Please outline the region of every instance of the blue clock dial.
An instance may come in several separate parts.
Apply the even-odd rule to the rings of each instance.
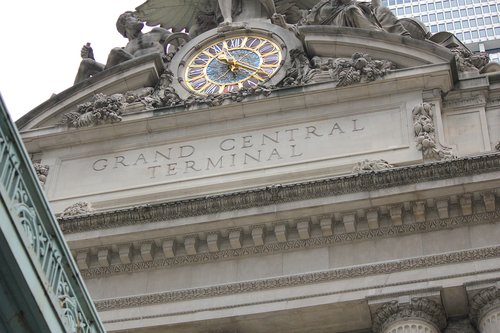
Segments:
[[[276,43],[266,37],[252,36],[237,36],[222,39],[209,45],[196,53],[188,62],[184,77],[187,88],[197,94],[204,95],[226,93],[242,88],[249,88],[256,87],[270,78],[280,69],[282,58],[282,51]]]

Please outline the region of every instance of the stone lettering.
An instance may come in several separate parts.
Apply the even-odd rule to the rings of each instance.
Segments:
[[[251,142],[252,136],[250,135],[248,136],[243,136],[242,138],[243,142],[241,148],[249,148],[253,146],[253,144]]]
[[[222,163],[223,159],[223,155],[222,157],[221,155],[215,164],[210,157],[207,160],[207,165],[206,170],[210,170],[210,166],[215,169],[218,165],[219,168],[221,168],[223,167]]]
[[[201,171],[201,169],[197,169],[195,165],[196,165],[196,162],[191,160],[187,161],[185,161],[185,169],[184,173],[188,173],[189,171],[187,170],[197,171]]]
[[[177,173],[176,169],[177,165],[177,163],[169,163],[171,164],[167,164],[167,174],[165,175],[169,176],[176,175]]]
[[[109,161],[106,159],[98,159],[93,163],[92,168],[95,171],[101,171],[105,170],[108,165],[107,162]]]
[[[333,135],[336,130],[338,130],[340,134],[344,133],[344,132],[341,128],[339,124],[336,122],[333,126],[329,134],[329,136]]]
[[[185,146],[181,146],[180,149],[179,158],[184,158],[189,157],[193,155],[195,151],[195,148],[191,145],[183,145]]]
[[[265,139],[267,139],[275,143],[279,143],[279,137],[278,139],[279,133],[279,131],[276,131],[275,133],[275,137],[273,138],[265,134],[262,135],[262,141],[261,145],[263,146],[267,144],[265,144]]]
[[[353,132],[357,131],[361,131],[364,130],[364,127],[360,128],[357,127],[357,119],[352,120],[353,122]]]
[[[221,142],[219,146],[219,148],[223,151],[229,151],[235,149],[235,139],[231,138],[229,138],[222,141]]]
[[[141,164],[146,164],[148,163],[145,157],[144,158],[144,154],[141,153],[137,158],[134,164],[132,165],[137,165],[139,161],[140,161],[144,162]]]
[[[324,135],[321,134],[318,134],[316,133],[317,129],[315,126],[308,126],[306,127],[307,133],[305,138],[308,139],[312,138],[311,137],[310,135],[312,134],[316,136],[316,137],[320,137]]]
[[[257,157],[251,155],[247,153],[244,153],[244,163],[246,166],[247,162],[247,157],[257,162],[260,162],[261,160],[261,150],[257,150],[258,154]]]
[[[129,164],[127,164],[124,162],[125,158],[124,156],[116,156],[115,159],[115,163],[113,168],[118,168],[118,164],[120,164],[125,167],[129,166]]]
[[[168,148],[168,155],[164,155],[164,154],[158,151],[155,151],[155,155],[154,162],[158,162],[158,156],[160,156],[167,160],[171,160],[170,159],[172,148]]]
[[[151,170],[150,174],[151,174],[150,178],[156,178],[156,169],[162,167],[158,165],[156,166],[149,167],[146,169]]]

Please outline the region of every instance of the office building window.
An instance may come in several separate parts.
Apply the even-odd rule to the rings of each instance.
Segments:
[[[493,28],[489,28],[488,27],[487,32],[488,37],[493,37],[494,35],[494,33]]]
[[[462,20],[462,26],[465,28],[469,28],[469,21],[467,20]]]
[[[439,31],[445,31],[445,25],[446,24],[443,23],[439,24]]]
[[[492,24],[492,22],[491,17],[485,17],[484,20],[486,25],[488,25]]]

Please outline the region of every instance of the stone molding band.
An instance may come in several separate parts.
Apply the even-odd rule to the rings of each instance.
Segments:
[[[496,258],[500,258],[500,246],[493,246],[479,249],[451,252],[443,254],[383,262],[384,263],[362,265],[298,275],[293,275],[245,282],[241,282],[202,288],[197,288],[164,292],[160,293],[96,301],[95,303],[98,310],[103,311],[160,304],[204,298],[221,296],[299,286],[382,274],[387,274],[412,270],[422,268],[427,268],[449,264],[460,263]],[[458,274],[439,278],[434,277],[432,280],[464,276],[481,273],[477,271],[473,273]],[[402,284],[406,284],[429,281],[426,279],[407,281]],[[483,272],[495,272],[499,269],[495,269]],[[377,286],[365,287],[370,290]],[[379,287],[387,287],[391,285],[385,284]],[[352,290],[365,290],[361,288]]]
[[[215,261],[269,254],[302,249],[316,248],[349,242],[404,235],[447,229],[451,227],[474,225],[490,223],[500,220],[500,208],[495,211],[463,216],[452,217],[444,219],[436,219],[418,223],[397,225],[370,230],[365,230],[349,233],[341,233],[323,237],[312,237],[308,239],[299,239],[268,243],[260,246],[244,247],[237,249],[226,249],[215,252],[202,252],[192,255],[180,255],[169,258],[162,258],[154,259],[149,257],[150,261],[133,262],[125,264],[115,264],[109,265],[109,258],[105,266],[85,268],[80,265],[82,275],[86,280],[105,276],[143,271],[195,264],[202,264]],[[84,261],[88,261],[88,252],[78,252],[76,261],[80,262],[79,254],[86,254]],[[106,250],[106,256],[110,256],[110,250]]]
[[[247,208],[267,206],[274,204],[297,201],[358,192],[376,190],[398,186],[486,173],[500,170],[500,153],[492,153],[483,155],[430,163],[330,178],[322,180],[286,185],[275,185],[257,189],[220,195],[208,196],[159,204],[138,206],[130,208],[95,213],[74,217],[58,218],[63,233],[73,233],[147,223],[169,220],[186,217],[206,215]]]

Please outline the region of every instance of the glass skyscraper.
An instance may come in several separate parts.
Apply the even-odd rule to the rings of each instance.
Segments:
[[[443,31],[447,31],[452,33],[473,51],[484,51],[489,52],[491,61],[500,62],[500,0],[382,0],[383,4],[389,8],[400,18],[413,17],[418,19],[424,23],[432,34]]]

